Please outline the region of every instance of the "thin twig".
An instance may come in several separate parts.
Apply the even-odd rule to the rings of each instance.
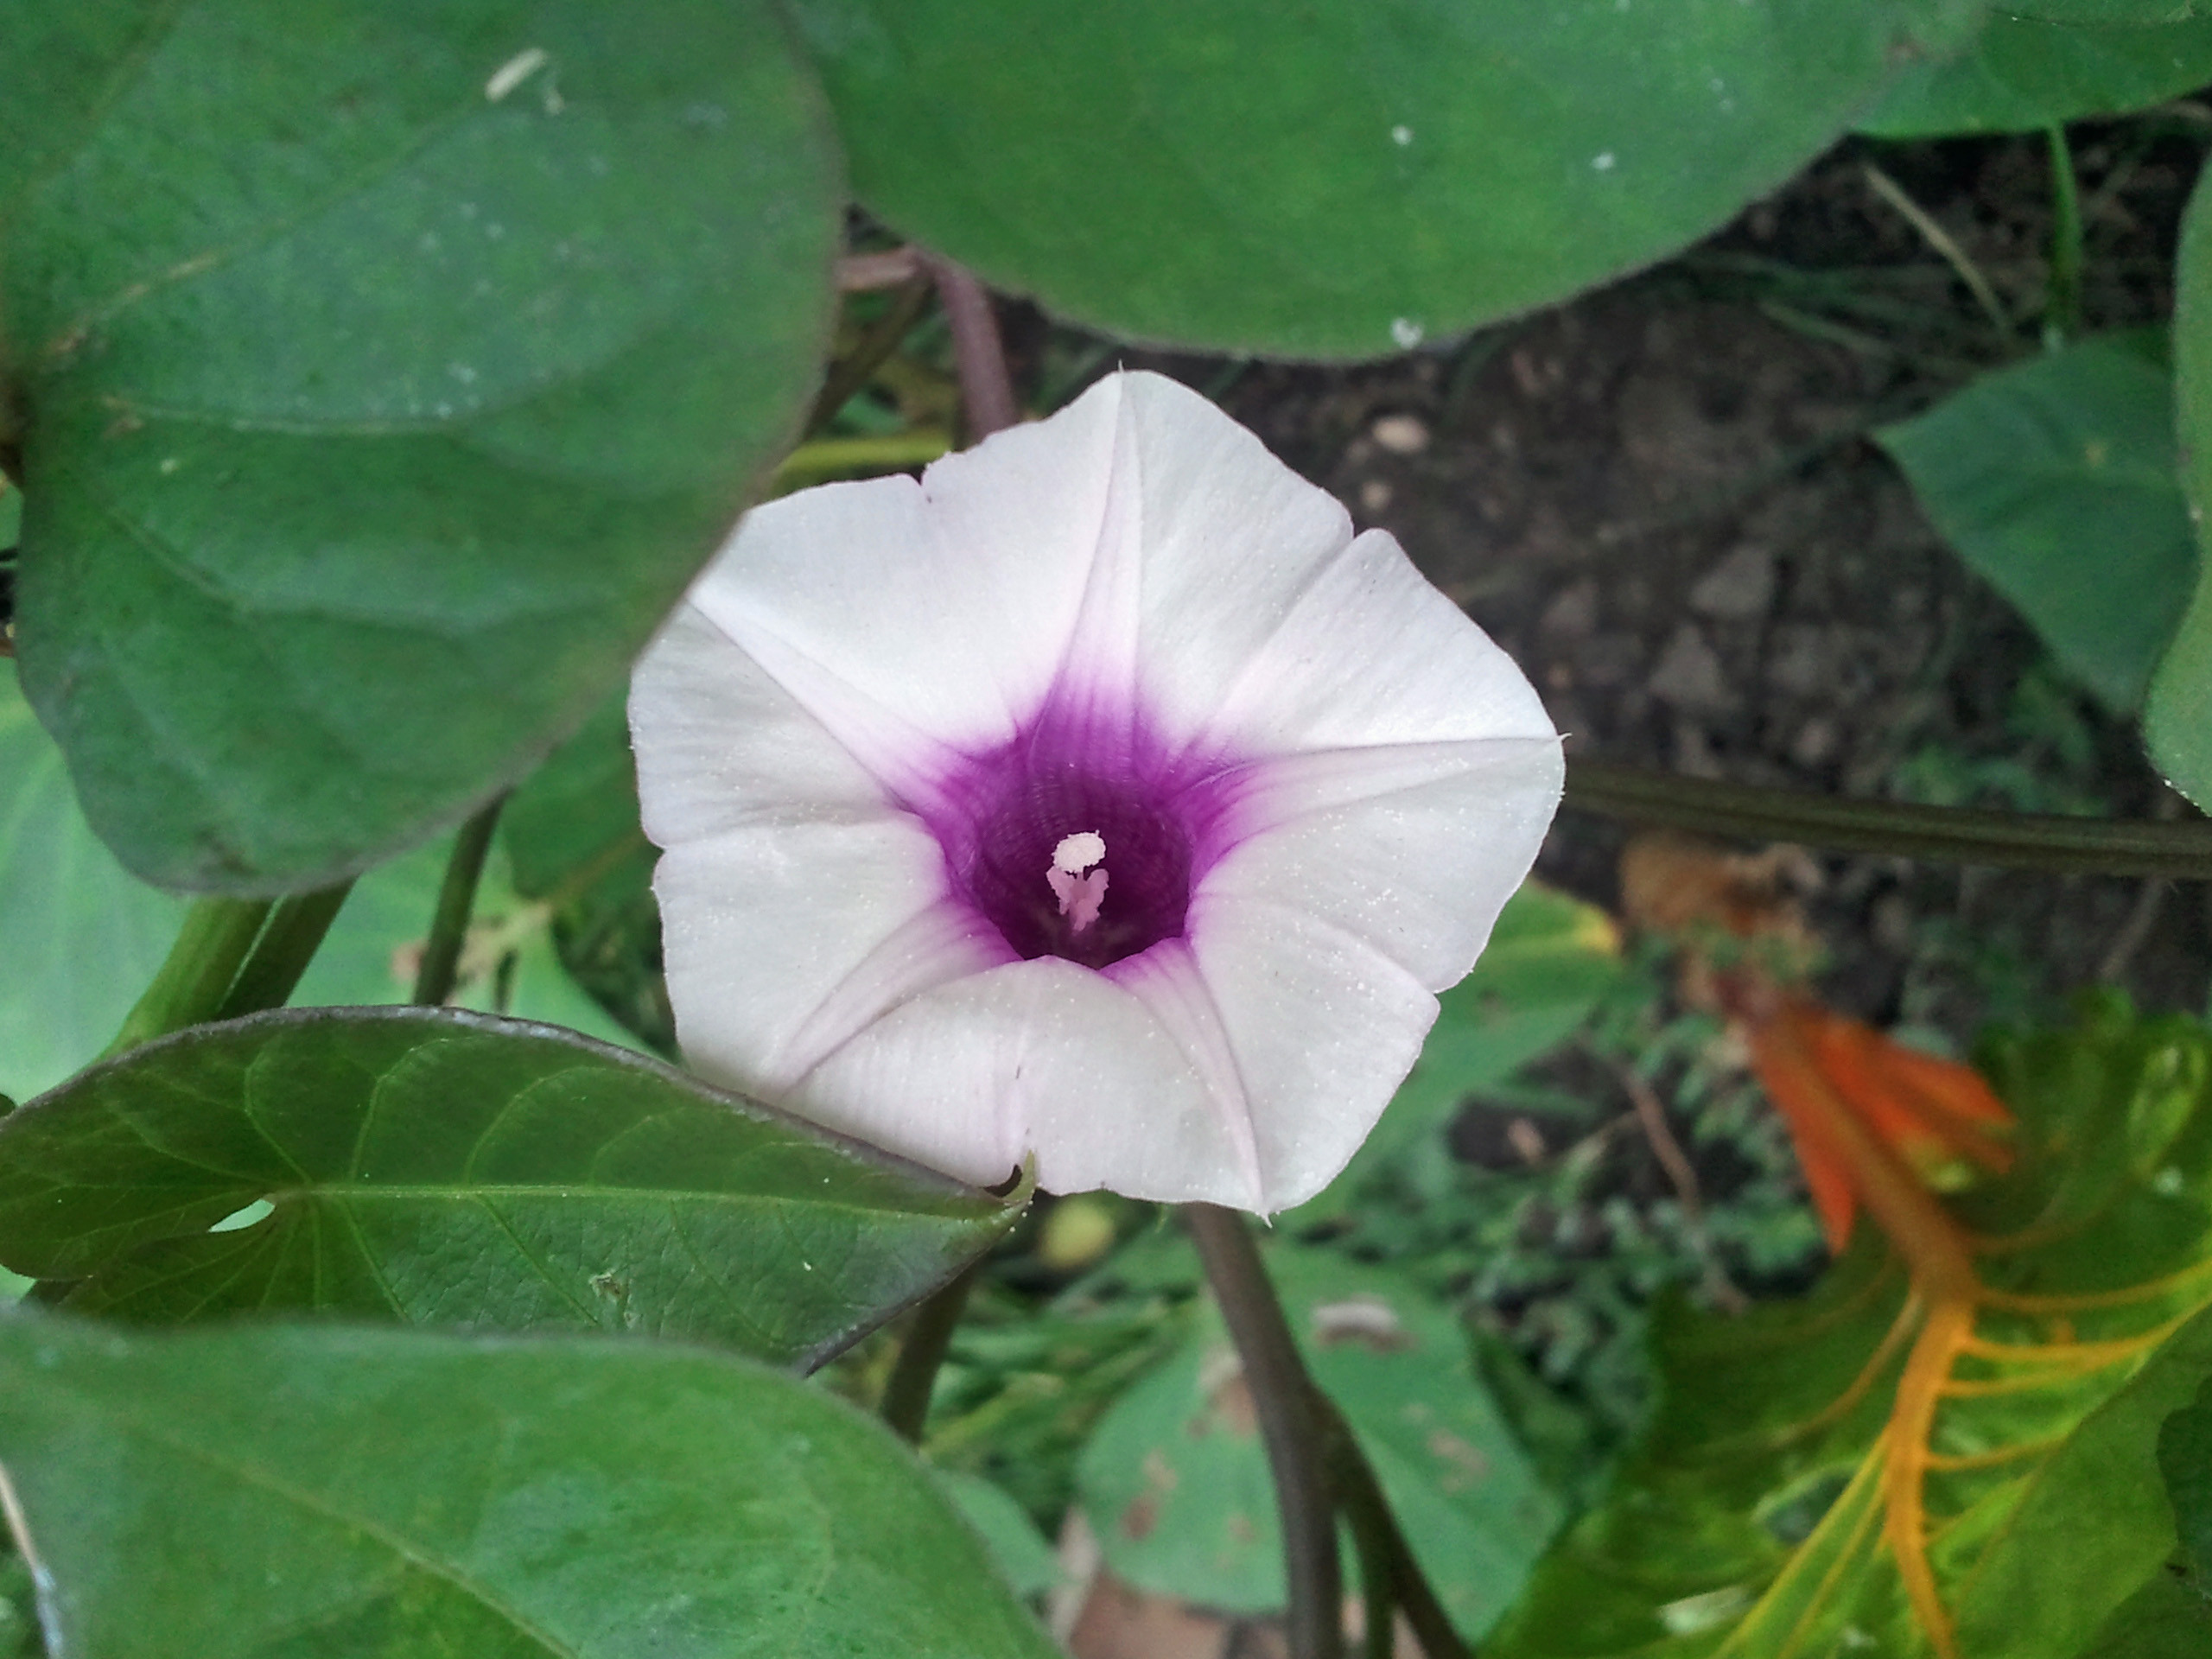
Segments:
[[[2212,880],[2212,825],[2201,818],[2178,823],[2008,813],[1859,799],[1694,778],[1569,756],[1564,807],[1655,827],[1679,828],[1754,841],[1789,841],[1835,850],[1885,854],[1942,862],[2192,880]]]
[[[1872,162],[1863,163],[1863,173],[1876,193],[1910,222],[1916,231],[1959,276],[1999,334],[2008,339],[2014,334],[2012,323],[1987,279],[1956,241],[1888,175]]]
[[[918,1306],[884,1390],[880,1409],[885,1423],[911,1444],[920,1443],[936,1380],[981,1264],[972,1264]]]
[[[504,795],[496,798],[463,823],[449,855],[429,936],[424,946],[410,1000],[418,1006],[442,1006],[452,994],[476,892],[499,810],[505,801]]]
[[[1732,1315],[1743,1313],[1750,1306],[1749,1299],[1730,1281],[1719,1262],[1706,1224],[1700,1187],[1694,1166],[1668,1122],[1664,1107],[1649,1084],[1628,1065],[1616,1064],[1611,1067],[1632,1104],[1643,1133],[1675,1190],[1684,1217],[1685,1226],[1701,1261],[1706,1293],[1716,1306]]]
[[[1268,1454],[1281,1525],[1288,1604],[1287,1624],[1291,1659],[1340,1659],[1343,1641],[1340,1580],[1335,1522],[1315,1390],[1243,1215],[1212,1205],[1188,1204],[1182,1213],[1238,1355]]]
[[[925,309],[935,288],[928,274],[917,270],[893,296],[884,315],[871,325],[848,355],[832,365],[808,419],[808,431],[818,431],[868,382],[897,350]]]
[[[1363,1575],[1370,1557],[1377,1560],[1390,1586],[1391,1598],[1405,1615],[1428,1659],[1469,1659],[1469,1650],[1421,1568],[1351,1427],[1333,1402],[1316,1389],[1315,1408],[1325,1434],[1330,1478],[1359,1552]],[[1370,1653],[1389,1654],[1389,1645],[1375,1649],[1370,1627]]]
[[[869,291],[897,287],[920,274],[921,264],[918,251],[909,245],[893,249],[841,257],[836,264],[836,284],[839,290],[845,293]]]
[[[982,284],[961,266],[932,255],[927,259],[953,339],[966,423],[971,442],[1015,424],[1020,416],[991,298]]]

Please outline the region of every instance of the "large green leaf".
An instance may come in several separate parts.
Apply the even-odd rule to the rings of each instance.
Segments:
[[[1027,0],[789,0],[834,102],[861,200],[888,222],[1073,320],[1122,335],[1196,347],[1322,357],[1373,357],[1554,300],[1675,250],[1783,181],[1846,129],[1915,36],[1948,47],[1980,9],[1942,0],[1690,0],[1627,5],[1610,0],[1321,0],[1287,10],[1271,0],[1136,0],[1110,7],[1038,7]]]
[[[1991,18],[1968,52],[1948,61],[1916,63],[1907,69],[1858,125],[1860,131],[1894,140],[1985,132],[2031,131],[2076,120],[2120,115],[2177,97],[2212,79],[2212,17],[2201,16],[2158,26],[2062,24],[2001,15]]]
[[[2002,10],[2012,15],[2030,19],[2081,25],[2111,24],[2154,25],[2177,22],[2208,12],[2207,0],[2007,0]]]
[[[185,908],[182,902],[130,877],[92,834],[79,811],[60,753],[22,699],[12,675],[0,668],[0,1092],[22,1099],[52,1086],[99,1054],[163,960]]]
[[[303,1326],[135,1336],[47,1316],[0,1320],[0,1460],[40,1583],[51,1652],[118,1659],[469,1655],[469,1659],[824,1659],[868,1653],[952,1659],[1048,1659],[1053,1650],[1033,1620],[992,1577],[982,1548],[912,1456],[877,1425],[821,1392],[731,1357],[653,1344],[492,1338]]]
[[[2195,578],[2196,558],[2172,429],[2173,386],[2160,336],[2128,334],[2084,342],[1981,377],[1922,416],[1881,429],[1876,436],[1906,473],[1926,513],[1958,552],[2032,622],[2061,664],[2119,715],[2134,713]]]
[[[1478,1636],[1508,1605],[1562,1514],[1473,1371],[1466,1336],[1454,1316],[1389,1272],[1356,1266],[1331,1253],[1281,1246],[1268,1252],[1268,1267],[1316,1380],[1339,1406],[1370,1461],[1414,1550],[1456,1624]],[[1209,1309],[1185,1345],[1120,1399],[1096,1427],[1077,1466],[1081,1498],[1114,1573],[1141,1587],[1236,1611],[1280,1609],[1285,1599],[1279,1524],[1249,1392],[1217,1314]]]
[[[1942,1326],[1927,1311],[1945,1292],[1908,1294],[1907,1276],[1870,1226],[1808,1296],[1732,1319],[1671,1307],[1657,1323],[1662,1406],[1606,1503],[1577,1524],[1538,1567],[1529,1593],[1484,1650],[1493,1659],[1727,1654],[1732,1659],[1876,1651],[1897,1659],[2072,1659],[2175,1548],[2175,1523],[2155,1463],[2159,1427],[2212,1363],[2212,1041],[2195,1021],[2137,1020],[2117,1002],[2103,1002],[2073,1028],[1994,1046],[1992,1077],[2019,1116],[2018,1162],[2009,1174],[1956,1200],[1974,1243],[1976,1281],[1963,1325]],[[1947,1630],[1933,1628],[1908,1591],[1906,1562],[1926,1572]]]
[[[2184,216],[2176,270],[2176,311],[2173,327],[2177,416],[2182,456],[2181,473],[2202,552],[2205,542],[2204,512],[2212,499],[2212,173],[2198,181]],[[2145,707],[2145,735],[2151,759],[2177,788],[2201,807],[2212,804],[2212,562],[2200,558],[2197,585],[2152,683]]]
[[[2162,1567],[2115,1611],[2082,1652],[2079,1659],[2200,1659],[2212,1649],[2212,1605]]]
[[[619,15],[588,0],[212,0],[189,7],[135,0],[0,0],[0,106],[27,142],[0,146],[0,370],[27,498],[18,593],[20,653],[28,695],[65,750],[93,827],[134,871],[165,885],[245,893],[318,885],[410,846],[519,775],[603,697],[775,458],[811,389],[823,342],[841,189],[810,79],[765,0],[663,0]]]
[[[724,1343],[777,1363],[813,1364],[950,1276],[1009,1227],[1016,1211],[980,1193],[783,1119],[652,1061],[557,1031],[458,1011],[395,1008],[289,1011],[194,1029],[134,1051],[0,1119],[0,1262],[36,1278],[77,1281],[71,1305],[164,1322],[250,1309],[309,1308],[391,1319],[508,1329],[626,1329]],[[211,1226],[262,1200],[274,1207],[252,1224],[211,1233]]]

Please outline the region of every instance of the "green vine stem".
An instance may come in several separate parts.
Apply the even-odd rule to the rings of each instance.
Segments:
[[[832,364],[808,418],[806,429],[810,433],[819,432],[854,394],[861,390],[897,349],[926,308],[934,289],[929,275],[918,273],[896,289],[884,315],[864,333],[848,355]]]
[[[195,900],[188,911],[176,939],[162,965],[100,1058],[109,1058],[151,1039],[218,1017],[273,907],[270,900],[208,897]]]
[[[442,1006],[452,994],[475,895],[499,814],[505,797],[497,797],[463,823],[449,855],[432,922],[413,988],[411,1001],[417,1006]]]
[[[225,997],[215,1017],[226,1020],[286,1005],[353,886],[350,880],[327,887],[287,898],[276,903],[259,937]]]
[[[2082,329],[2082,276],[2084,260],[2084,229],[2075,168],[2063,125],[2054,124],[2046,130],[2051,177],[2053,220],[2050,253],[2050,271],[2044,327],[2045,346],[2055,347],[2077,337]]]
[[[1751,840],[1796,842],[1834,850],[1885,854],[1931,861],[2075,873],[2212,880],[2212,824],[2202,820],[2168,823],[1996,812],[1836,798],[1803,791],[1707,780],[1569,757],[1564,807],[1629,822]]]
[[[1427,1659],[1470,1659],[1470,1651],[1417,1562],[1372,1469],[1351,1428],[1332,1401],[1316,1389],[1315,1402],[1326,1438],[1330,1478],[1358,1552],[1368,1609],[1370,1655],[1388,1656],[1392,1650],[1388,1632],[1394,1607],[1403,1611]],[[1378,1648],[1375,1635],[1378,1602],[1385,1634]]]
[[[1240,1359],[1269,1463],[1281,1525],[1288,1604],[1287,1629],[1290,1659],[1340,1659],[1343,1651],[1341,1591],[1334,1507],[1325,1462],[1324,1424],[1317,1407],[1319,1397],[1243,1215],[1210,1204],[1185,1205],[1181,1211]]]
[[[980,1266],[974,1263],[919,1305],[897,1356],[880,1403],[880,1414],[887,1426],[911,1444],[920,1444],[937,1375],[945,1357]]]

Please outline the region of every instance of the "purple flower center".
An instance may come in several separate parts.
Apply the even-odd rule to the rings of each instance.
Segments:
[[[1193,881],[1196,841],[1190,795],[1155,747],[1143,741],[1083,741],[1076,723],[1046,716],[1002,749],[971,761],[944,791],[952,806],[925,815],[944,849],[955,891],[996,928],[1010,949],[1025,960],[1053,955],[1097,969],[1183,934]]]

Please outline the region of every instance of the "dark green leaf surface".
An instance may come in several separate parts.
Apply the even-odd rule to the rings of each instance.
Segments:
[[[812,1364],[936,1286],[994,1241],[1016,1213],[985,1195],[827,1138],[652,1062],[562,1032],[454,1011],[391,1008],[284,1012],[191,1031],[136,1051],[0,1120],[0,1262],[36,1278],[79,1281],[71,1305],[156,1322],[283,1307],[501,1329],[623,1329],[723,1343],[775,1363]],[[250,1226],[210,1234],[217,1222],[264,1198],[274,1211]]]
[[[2174,1514],[2177,1539],[2200,1586],[2212,1595],[2212,1376],[2208,1376],[2192,1402],[2174,1411],[2160,1427],[2157,1439],[2158,1467]]]
[[[1910,66],[1858,127],[1873,137],[1901,139],[1974,133],[2031,131],[2077,120],[2124,114],[2182,95],[2212,79],[2212,17],[2197,17],[2155,27],[2067,25],[2001,15],[1993,16],[1967,52],[1950,60]]]
[[[1015,1593],[1026,1598],[1041,1595],[1061,1581],[1064,1576],[1056,1551],[1028,1515],[1007,1491],[983,1477],[963,1471],[932,1469],[938,1484],[982,1541],[999,1575]]]
[[[2207,0],[2008,0],[2003,9],[2006,13],[2025,18],[2073,24],[2122,24],[2151,25],[2173,22],[2207,13]]]
[[[1471,1637],[1486,1630],[1510,1602],[1562,1514],[1473,1371],[1467,1341],[1455,1317],[1401,1279],[1324,1252],[1281,1246],[1268,1251],[1268,1266],[1313,1376],[1351,1422],[1420,1561],[1456,1624]],[[1113,1572],[1140,1587],[1233,1611],[1269,1611],[1283,1605],[1282,1552],[1271,1483],[1248,1389],[1218,1317],[1210,1308],[1184,1346],[1118,1400],[1096,1426],[1077,1466],[1081,1499]]]
[[[2082,1654],[2079,1659],[2200,1659],[2212,1649],[2212,1605],[2162,1567],[2113,1612]]]
[[[860,199],[891,224],[1072,320],[1123,336],[1198,347],[1313,357],[1374,357],[1548,302],[1674,251],[1779,184],[1837,137],[1883,86],[1909,41],[1957,44],[1978,8],[1937,0],[1688,0],[1620,6],[1611,0],[1324,0],[1287,10],[1269,0],[1046,8],[1012,0],[791,0],[836,110]]]
[[[878,1426],[822,1393],[732,1357],[652,1344],[492,1338],[304,1326],[134,1336],[45,1315],[0,1321],[0,1456],[41,1573],[54,1651],[113,1659],[467,1656],[468,1659],[829,1659],[874,1653],[944,1659],[1049,1659],[1053,1650],[1033,1620],[991,1577],[980,1546],[915,1459]]]
[[[619,15],[587,1],[213,0],[187,8],[131,0],[0,0],[0,107],[29,142],[0,145],[0,377],[23,423],[25,515],[18,637],[27,691],[66,752],[93,827],[136,872],[170,886],[247,893],[317,886],[399,851],[515,779],[604,696],[772,462],[809,396],[823,342],[841,188],[810,79],[764,0],[671,0]]]
[[[2144,709],[2145,736],[2151,760],[2177,788],[2201,807],[2212,805],[2212,567],[2202,557],[2205,508],[2212,500],[2212,174],[2196,186],[2183,219],[2176,268],[2176,309],[2173,327],[2177,416],[2183,459],[2181,474],[2196,524],[2201,558],[2195,592],[2154,676]]]
[[[1924,510],[1956,550],[2033,623],[2060,663],[2117,715],[2133,713],[2191,587],[2197,563],[2173,434],[2173,384],[2156,337],[2133,334],[2084,342],[1984,376],[1916,418],[1881,429],[1876,436],[1906,473]]]
[[[20,696],[13,675],[0,664],[0,1092],[23,1099],[51,1087],[99,1055],[160,967],[186,908],[183,902],[132,878],[92,833],[78,808],[60,754]]]

